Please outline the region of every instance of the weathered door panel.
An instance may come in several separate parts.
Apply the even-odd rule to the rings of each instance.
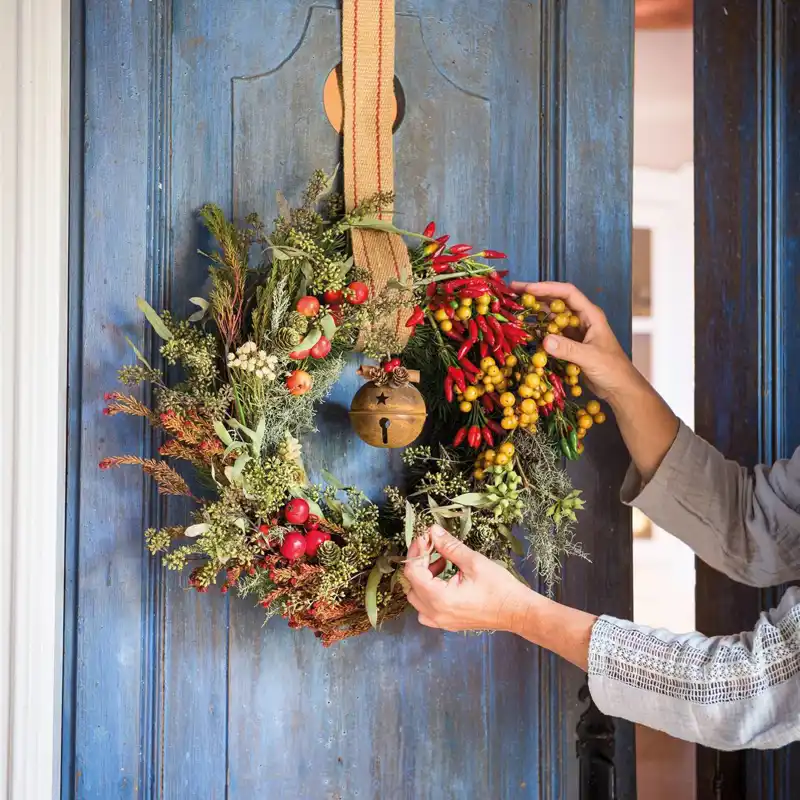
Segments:
[[[337,3],[288,0],[87,1],[76,6],[76,54],[86,54],[75,91],[83,109],[74,129],[83,140],[73,181],[70,514],[64,797],[244,798],[492,798],[577,796],[574,737],[581,677],[511,637],[442,635],[422,628],[409,616],[382,631],[324,650],[312,637],[276,621],[264,628],[262,612],[245,602],[187,592],[177,576],[165,573],[143,550],[141,530],[183,510],[175,503],[167,509],[137,473],[98,474],[97,459],[110,452],[152,452],[154,444],[135,423],[99,417],[103,393],[114,386],[116,366],[126,357],[125,335],[138,340],[148,336],[135,309],[135,295],[178,309],[205,284],[206,264],[196,252],[209,246],[195,212],[209,200],[240,217],[255,210],[269,222],[276,214],[276,189],[295,200],[312,170],[337,165],[341,142],[322,109],[323,84],[340,59],[339,9]],[[519,278],[553,275],[583,282],[625,333],[629,313],[630,1],[584,2],[578,10],[561,3],[397,0],[397,72],[406,103],[395,139],[398,223],[413,230],[432,218],[459,239],[504,248]],[[623,615],[630,610],[628,518],[605,495],[625,469],[621,443],[612,433],[578,477],[595,512],[581,534],[607,589],[582,589],[591,573],[584,566],[573,570],[565,592],[577,603]],[[374,496],[402,474],[399,456],[368,448],[351,432],[345,411],[359,383],[351,367],[319,416],[321,433],[307,440],[308,464],[356,482]],[[633,766],[628,756],[617,765],[622,786],[631,786]],[[632,737],[624,729],[619,746],[629,756]]]

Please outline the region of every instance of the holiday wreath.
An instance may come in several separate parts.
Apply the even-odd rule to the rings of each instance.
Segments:
[[[573,540],[573,524],[582,503],[562,467],[562,457],[579,458],[587,430],[606,419],[595,399],[580,407],[579,367],[549,357],[540,346],[544,335],[580,325],[561,300],[542,305],[532,295],[515,293],[494,265],[504,254],[449,242],[430,224],[420,236],[400,231],[378,217],[393,197],[377,194],[347,212],[324,173],[316,173],[308,186],[301,205],[291,210],[285,202],[269,236],[255,215],[239,228],[215,206],[205,206],[201,217],[220,247],[212,255],[210,297],[190,299],[198,309],[185,320],[138,302],[162,344],[159,350],[166,365],[180,368],[180,382],[171,382],[134,347],[137,362],[119,370],[125,386],[148,382],[154,387],[150,405],[125,392],[107,393],[105,413],[139,415],[166,435],[158,453],[166,460],[121,456],[103,459],[101,468],[137,464],[158,483],[161,494],[186,496],[197,502],[190,524],[145,531],[146,547],[171,569],[190,568],[189,586],[203,593],[220,581],[222,591],[236,590],[295,627],[310,627],[326,646],[398,616],[407,607],[401,570],[409,543],[435,522],[443,525],[473,548],[515,572],[514,557],[527,551],[511,527],[523,529],[530,555],[547,584],[556,580],[561,555],[581,552]],[[356,348],[378,363],[359,369],[366,383],[353,400],[351,416],[357,435],[377,447],[403,447],[416,441],[427,419],[426,444],[406,447],[407,486],[387,488],[383,506],[324,472],[320,485],[309,482],[299,439],[313,430],[315,409],[339,378],[348,354]],[[412,281],[390,281],[377,293],[352,258],[354,231],[377,230],[406,236]],[[166,459],[189,461],[206,490],[195,490]],[[251,253],[264,253],[258,264]]]

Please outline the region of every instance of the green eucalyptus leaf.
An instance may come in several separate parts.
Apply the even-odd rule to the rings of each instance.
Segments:
[[[280,261],[289,260],[293,257],[281,248],[272,245],[269,249],[270,249],[273,259]]]
[[[379,563],[376,563],[368,576],[365,593],[365,607],[368,618],[373,628],[377,628],[378,620],[377,592],[383,574]]]
[[[323,334],[329,341],[332,341],[336,335],[337,327],[335,322],[330,314],[325,314],[319,321],[320,326]]]
[[[235,418],[228,418],[228,424],[232,427],[236,428],[244,433],[251,441],[251,442],[255,442],[257,436],[256,432],[244,425]]]
[[[323,334],[321,329],[317,327],[313,327],[307,334],[294,350],[298,352],[311,349],[321,338]]]
[[[162,319],[147,301],[142,298],[137,298],[137,305],[144,315],[158,336],[167,341],[173,338],[173,336]]]
[[[461,536],[462,540],[465,540],[469,534],[472,528],[472,516],[471,509],[468,507],[465,515],[462,520],[461,529]]]
[[[266,429],[266,420],[263,415],[260,419],[253,437],[252,448],[254,454],[257,458],[260,454]]]
[[[452,502],[463,506],[482,507],[490,504],[489,498],[486,493],[476,492],[469,492],[455,497]]]
[[[209,307],[209,302],[201,297],[193,297],[189,298],[189,302],[199,307],[199,311],[195,312],[188,317],[188,321],[193,322],[200,322],[205,316]]]
[[[321,475],[324,481],[329,485],[338,491],[341,491],[345,489],[345,487],[333,474],[326,470],[322,470]]]
[[[342,280],[346,278],[352,268],[354,261],[353,256],[350,256],[347,260],[340,265],[339,270],[339,276]]]
[[[215,432],[220,440],[226,445],[230,446],[234,444],[234,442],[228,430],[222,422],[218,420],[214,420],[213,425]]]
[[[153,369],[147,360],[133,342],[126,336],[125,338],[127,343],[133,350],[138,361],[140,361],[143,365],[149,369]]]
[[[233,481],[236,483],[240,483],[242,472],[247,463],[251,460],[251,456],[247,452],[238,456],[233,466],[232,473]]]
[[[405,505],[405,511],[404,532],[407,549],[411,544],[414,536],[415,512],[413,506],[407,499]]]

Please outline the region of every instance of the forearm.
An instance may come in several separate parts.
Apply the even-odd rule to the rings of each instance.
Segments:
[[[513,617],[509,626],[510,631],[537,645],[553,652],[585,671],[588,667],[588,658],[592,629],[597,618],[585,612],[559,604],[531,591],[525,603]]]
[[[678,420],[667,404],[632,365],[627,364],[619,368],[630,370],[630,376],[608,399],[626,446],[643,482],[647,483],[654,474],[675,439],[678,429]]]
[[[732,636],[707,638],[698,633],[677,634],[602,616],[593,627],[590,649],[589,686],[594,701],[602,712],[658,729],[673,736],[723,750],[779,747],[800,739],[800,589],[789,589],[777,609],[764,613],[753,630]]]

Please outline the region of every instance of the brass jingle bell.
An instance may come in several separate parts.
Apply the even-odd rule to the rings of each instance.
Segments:
[[[351,402],[350,416],[353,427],[358,436],[370,446],[382,448],[400,448],[410,445],[422,432],[427,414],[423,396],[409,381],[419,381],[419,373],[399,368],[392,373],[385,373],[381,367],[366,366],[359,369],[359,374],[369,380],[356,394]]]

